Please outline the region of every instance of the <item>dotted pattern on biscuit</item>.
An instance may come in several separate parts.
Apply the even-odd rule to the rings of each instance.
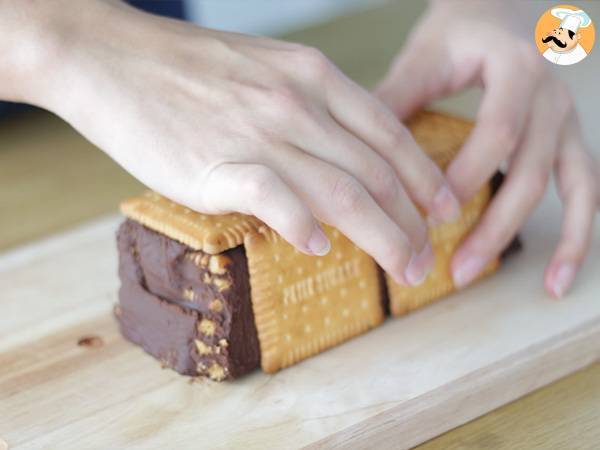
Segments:
[[[453,281],[450,267],[452,255],[469,232],[479,221],[491,198],[491,189],[486,184],[470,202],[463,206],[461,216],[455,223],[429,227],[429,236],[436,259],[435,266],[425,281],[419,286],[404,286],[396,283],[386,274],[386,280],[389,293],[391,314],[398,316],[422,307],[456,290]],[[441,169],[445,169],[459,150],[472,128],[472,124],[464,120],[433,112],[425,112],[416,115],[407,123],[417,142]],[[499,261],[492,261],[483,271],[480,278],[493,273],[499,265]]]
[[[262,226],[257,232],[248,235],[245,242],[250,278],[253,307],[261,351],[261,365],[264,371],[271,373],[335,346],[380,324],[384,318],[380,297],[376,266],[373,260],[338,231],[326,225],[322,225],[332,244],[331,250],[326,256],[318,257],[306,255],[296,250],[271,229]]]
[[[210,254],[216,254],[242,244],[245,234],[264,224],[257,217],[236,213],[221,215],[209,215],[196,212],[169,200],[152,191],[147,191],[143,195],[126,200],[120,204],[121,212],[126,216],[157,232],[161,233],[190,247],[195,250],[200,250]]]
[[[436,260],[434,268],[423,283],[418,286],[403,286],[396,283],[386,274],[386,279],[388,286],[390,302],[390,310],[393,315],[401,315],[424,306],[454,291],[455,289],[451,273],[451,261],[452,255],[464,238],[478,221],[486,206],[490,196],[490,190],[487,185],[478,193],[470,203],[463,207],[463,212],[458,221],[452,224],[445,224],[430,228],[429,235]],[[484,271],[482,277],[491,273],[498,267],[498,262],[494,260]]]

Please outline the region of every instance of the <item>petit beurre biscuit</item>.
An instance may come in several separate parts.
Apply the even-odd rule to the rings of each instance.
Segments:
[[[250,277],[253,306],[261,350],[261,366],[265,372],[274,372],[327,349],[380,324],[384,318],[377,268],[373,260],[337,230],[322,223],[324,230],[331,242],[331,250],[327,255],[318,257],[302,254],[271,229],[265,226],[247,235],[245,241]]]
[[[153,192],[124,201],[120,207],[124,215],[159,233],[199,251],[215,255],[241,245],[245,247],[248,266],[251,302],[260,348],[261,365],[264,371],[271,373],[325,350],[379,325],[384,319],[383,291],[378,268],[374,260],[333,227],[322,225],[332,244],[330,252],[324,256],[311,256],[301,253],[256,217],[235,213],[223,215],[210,215],[194,212]],[[458,222],[430,227],[429,234],[436,257],[435,267],[423,284],[416,287],[401,286],[386,275],[385,280],[388,290],[391,314],[402,315],[455,290],[450,271],[451,256],[464,237],[479,220],[491,197],[491,189],[487,184],[463,209]],[[456,154],[471,129],[471,122],[438,113],[425,112],[416,115],[407,124],[418,143],[443,170]],[[489,274],[496,269],[499,261],[492,261],[483,274]]]
[[[429,236],[435,256],[435,265],[425,281],[419,286],[404,286],[397,283],[386,274],[390,305],[390,310],[393,315],[402,315],[428,304],[454,291],[455,289],[450,267],[452,255],[464,238],[477,223],[488,205],[492,194],[490,185],[486,184],[467,204],[463,205],[460,217],[455,223],[429,226]],[[445,169],[458,152],[472,128],[471,123],[461,119],[437,113],[428,112],[417,115],[407,123],[417,142],[440,168]],[[493,273],[499,265],[499,260],[494,260],[485,268],[480,277]]]
[[[143,195],[123,201],[120,206],[121,212],[126,216],[151,229],[178,241],[196,250],[200,250],[213,255],[242,244],[246,233],[251,230],[263,224],[259,219],[253,216],[236,213],[220,215],[211,215],[199,213],[176,203],[152,191],[146,191]]]
[[[381,323],[384,319],[377,265],[371,257],[357,247],[336,229],[322,224],[331,242],[331,251],[325,256],[318,257],[302,254],[273,230],[254,217],[240,214],[233,214],[213,216],[194,212],[153,192],[147,192],[142,196],[129,199],[121,204],[121,213],[145,226],[193,248],[214,254],[244,244],[248,261],[252,303],[261,351],[261,366],[265,372],[274,372],[336,345]]]

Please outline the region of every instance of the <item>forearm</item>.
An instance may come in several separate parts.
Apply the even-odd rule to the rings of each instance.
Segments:
[[[82,33],[92,21],[99,25],[102,24],[102,7],[109,3],[118,3],[118,0],[93,0],[83,1],[61,0],[0,0],[0,29],[3,35],[0,44],[0,100],[28,103],[47,108],[53,91],[57,88],[58,84],[68,82],[64,78],[64,69],[69,63],[69,54],[73,44],[82,38]]]
[[[35,101],[35,93],[39,88],[39,84],[47,75],[46,62],[50,60],[54,51],[55,27],[49,26],[53,18],[47,14],[57,2],[52,1],[16,0],[2,0],[0,4],[0,27],[2,34],[0,41],[0,94],[0,99],[5,100],[31,103]]]

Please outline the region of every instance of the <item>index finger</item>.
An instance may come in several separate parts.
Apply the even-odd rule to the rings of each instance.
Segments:
[[[387,107],[377,98],[342,74],[331,81],[327,90],[328,107],[332,116],[343,126],[373,149],[393,167],[413,201],[420,206],[436,220],[440,222],[452,222],[460,215],[460,205],[440,169],[419,146],[409,131]]]
[[[527,69],[521,69],[517,72],[512,66],[508,66],[507,61],[490,59],[485,64],[483,71],[484,94],[474,129],[461,150],[448,167],[446,173],[448,180],[461,201],[468,201],[492,176],[504,160],[514,152],[520,140],[527,123],[536,86],[537,77],[534,73],[537,69],[530,69],[528,73],[522,73]]]

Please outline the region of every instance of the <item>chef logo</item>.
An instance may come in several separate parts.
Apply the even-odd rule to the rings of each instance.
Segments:
[[[547,60],[558,65],[571,65],[582,61],[592,50],[595,38],[595,29],[592,20],[583,10],[571,5],[560,5],[545,12],[538,21],[535,32],[535,39],[538,49]]]

